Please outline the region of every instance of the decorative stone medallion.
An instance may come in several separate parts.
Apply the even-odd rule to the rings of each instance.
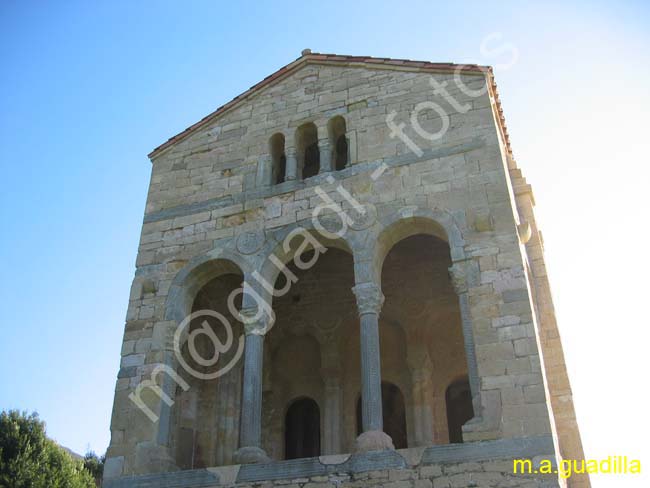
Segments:
[[[341,236],[345,230],[345,222],[342,221],[342,217],[345,218],[345,215],[340,215],[330,209],[326,209],[322,212],[311,219],[318,231],[324,234],[324,231],[331,234]]]
[[[263,230],[258,230],[254,231],[248,231],[241,234],[237,237],[236,245],[237,249],[241,254],[248,255],[253,254],[261,249],[265,242],[266,238],[265,234]]]
[[[349,209],[348,214],[353,223],[349,226],[355,230],[363,230],[368,228],[376,223],[377,217],[377,211],[375,206],[371,204],[364,204],[363,207],[363,211],[359,212],[354,209]]]

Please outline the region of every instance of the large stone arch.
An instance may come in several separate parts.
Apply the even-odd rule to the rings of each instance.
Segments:
[[[287,393],[308,395],[316,400],[321,410],[323,452],[331,454],[341,453],[341,427],[340,420],[344,378],[341,363],[343,338],[347,327],[353,327],[354,333],[359,334],[356,324],[355,299],[351,289],[354,285],[353,244],[346,235],[342,239],[325,237],[315,229],[304,226],[295,226],[272,233],[268,245],[263,251],[265,258],[261,262],[260,273],[253,273],[253,281],[258,277],[281,292],[272,297],[269,290],[265,290],[277,322],[265,331],[265,362],[262,409],[263,413],[263,442],[265,450],[275,459],[280,459],[283,451],[278,433],[281,428],[282,416],[277,413],[286,407]],[[302,337],[310,337],[319,344],[321,363],[319,367],[312,365],[311,369],[320,371],[319,390],[288,392],[283,383],[275,384],[279,377],[268,355],[271,351],[277,351]],[[297,254],[303,252],[308,253],[315,246],[320,246],[328,250],[317,255],[303,255],[300,260],[312,265],[302,268],[298,265]],[[297,374],[302,368],[302,361],[294,361],[286,366],[287,371]],[[288,288],[282,276],[296,276],[296,280]],[[286,238],[293,235],[292,245],[285,245]],[[343,304],[337,310],[333,311],[334,304]]]
[[[253,268],[253,264],[237,253],[224,250],[215,250],[192,259],[176,274],[171,283],[165,305],[165,320],[180,322],[190,313],[194,298],[200,289],[211,280],[221,275],[230,273],[241,274],[246,277]]]
[[[251,268],[251,264],[239,254],[224,250],[216,250],[192,259],[176,274],[172,281],[165,304],[165,310],[164,315],[167,332],[164,336],[168,338],[173,336],[178,326],[186,321],[192,313],[195,300],[199,293],[209,282],[222,276],[234,274],[244,277]],[[166,446],[171,448],[170,441],[172,437],[173,409],[177,402],[176,395],[178,384],[173,377],[167,374],[164,378],[162,388],[165,394],[172,400],[171,404],[161,401],[160,406],[160,418],[157,426],[156,443],[161,446]],[[179,371],[180,363],[174,350],[169,350],[169,344],[161,344],[164,350],[162,360],[165,366],[171,371]],[[233,348],[238,345],[236,337]],[[174,457],[170,450],[168,457]]]
[[[443,273],[449,277],[449,283],[445,287],[451,295],[457,297],[458,309],[468,375],[470,379],[472,395],[475,406],[480,405],[480,390],[478,377],[476,353],[474,345],[474,333],[468,305],[467,280],[459,279],[473,266],[472,259],[467,259],[464,250],[464,241],[461,230],[462,221],[447,212],[416,207],[409,207],[380,218],[375,245],[365,256],[365,263],[371,270],[372,280],[380,286],[385,294],[382,272],[387,257],[390,251],[409,239],[418,236],[430,236],[437,239],[436,246],[443,245],[449,250],[448,260]],[[415,336],[409,340],[412,347],[427,342],[425,338]],[[437,439],[446,437],[446,433],[437,425],[434,430]],[[420,375],[419,359],[408,367]],[[409,350],[409,357],[417,358],[422,355]],[[388,300],[384,306],[385,312],[389,314]],[[475,407],[477,413],[481,410]],[[426,353],[423,357],[428,360]],[[435,355],[430,357],[435,360]],[[443,380],[439,377],[438,382]]]
[[[258,271],[253,271],[251,275],[261,295],[268,304],[272,305],[273,297],[267,288],[274,285],[283,268],[279,265],[285,265],[297,256],[298,250],[302,253],[309,251],[320,245],[323,249],[336,248],[346,252],[353,257],[355,253],[356,241],[350,237],[350,233],[344,233],[341,237],[333,238],[324,234],[314,227],[313,223],[309,221],[303,225],[288,226],[279,230],[269,237],[266,244],[258,254],[259,262]]]
[[[413,235],[420,234],[432,235],[448,243],[452,262],[461,261],[466,258],[464,248],[465,242],[462,236],[461,229],[456,219],[449,213],[443,210],[431,209],[419,207],[405,207],[394,213],[381,217],[374,246],[371,251],[375,278],[380,278],[381,269],[385,258],[392,247],[402,240]]]

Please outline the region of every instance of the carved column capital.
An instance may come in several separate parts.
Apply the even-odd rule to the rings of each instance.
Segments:
[[[329,149],[331,144],[330,143],[329,139],[319,139],[318,141],[318,145],[319,149]]]
[[[270,323],[268,316],[256,306],[243,308],[238,312],[243,323],[246,336],[247,335],[265,335],[268,329],[269,321]]]
[[[470,268],[470,263],[466,261],[459,262],[455,262],[448,270],[452,285],[455,291],[459,295],[468,292],[469,282],[472,278],[471,275],[472,271]]]
[[[379,315],[382,306],[384,302],[384,296],[381,291],[380,287],[372,283],[365,283],[354,286],[352,290],[356,297],[358,312],[360,316],[366,314],[373,313]]]

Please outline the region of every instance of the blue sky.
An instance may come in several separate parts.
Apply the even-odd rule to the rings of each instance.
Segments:
[[[515,155],[535,190],[539,221],[545,237],[551,278],[586,448],[593,455],[607,455],[607,449],[639,456],[642,448],[626,418],[645,417],[641,403],[628,402],[642,371],[647,372],[640,338],[648,338],[643,275],[647,275],[643,246],[648,237],[643,198],[647,184],[650,67],[650,8],[642,2],[543,2],[543,6],[529,2],[275,2],[262,5],[249,2],[55,2],[5,1],[0,6],[0,161],[3,177],[0,207],[2,221],[0,298],[2,305],[0,351],[0,408],[36,409],[47,422],[50,435],[80,453],[89,447],[103,453],[109,441],[109,423],[124,320],[150,172],[150,150],[296,57],[308,46],[312,51],[456,62],[471,60],[494,65]],[[512,51],[496,51],[508,42],[518,53],[515,65],[501,69]],[[480,44],[494,32],[500,34],[486,54]],[[627,414],[612,421],[611,412],[622,407]],[[618,403],[613,396],[628,388]]]

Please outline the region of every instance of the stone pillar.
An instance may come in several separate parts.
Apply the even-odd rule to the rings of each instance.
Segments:
[[[380,355],[378,320],[384,297],[379,287],[373,283],[362,283],[352,288],[357,300],[357,306],[360,319],[362,407],[362,419],[363,433],[356,439],[356,451],[365,451],[389,449],[394,449],[392,440],[383,430]]]
[[[176,462],[171,441],[172,419],[172,407],[176,399],[176,392],[178,385],[186,391],[191,387],[176,373],[176,362],[174,356],[174,352],[165,350],[161,362],[157,365],[162,370],[157,374],[151,374],[149,381],[155,381],[158,376],[162,376],[161,392],[159,400],[158,423],[154,439],[139,442],[136,447],[134,461],[135,473],[162,472],[177,470]],[[109,470],[109,474],[123,468],[124,459],[120,455],[121,461],[112,456],[108,456],[107,463],[112,465]],[[169,401],[164,401],[165,396]]]
[[[433,411],[432,406],[433,396],[431,374],[432,376],[432,365],[428,354],[425,351],[422,353],[409,354],[407,359],[409,368],[411,373],[412,391],[412,410],[414,430],[413,446],[429,446],[433,444]]]
[[[285,181],[289,181],[296,180],[298,171],[297,164],[296,151],[294,147],[288,147],[285,149],[286,163]]]
[[[240,312],[244,319],[245,333],[244,371],[242,397],[242,405],[239,449],[235,452],[234,461],[239,464],[245,464],[269,462],[269,458],[261,447],[262,392],[263,356],[264,333],[266,332],[266,317],[257,320],[253,319],[257,314],[257,308],[243,308]]]
[[[340,377],[340,370],[330,369],[323,369],[321,373],[325,386],[324,397],[325,395],[324,410],[324,420],[323,424],[324,428],[323,451],[325,455],[338,454],[342,453],[341,437],[342,401],[342,391]]]
[[[458,297],[462,323],[466,359],[474,413],[474,417],[463,425],[463,440],[468,441],[483,440],[498,437],[503,414],[501,392],[497,389],[481,392],[474,338],[469,296],[469,289],[478,285],[480,273],[476,261],[469,259],[455,262],[449,269],[451,280]]]
[[[320,155],[320,167],[319,172],[322,173],[331,172],[333,168],[332,167],[332,153],[329,139],[320,139],[318,143]]]
[[[479,394],[480,388],[472,324],[470,312],[468,290],[468,281],[472,272],[469,261],[463,262],[455,262],[449,269],[449,273],[453,287],[459,299],[459,305],[461,316],[464,344],[468,370],[468,376],[473,402],[474,411],[476,416],[480,410]]]

